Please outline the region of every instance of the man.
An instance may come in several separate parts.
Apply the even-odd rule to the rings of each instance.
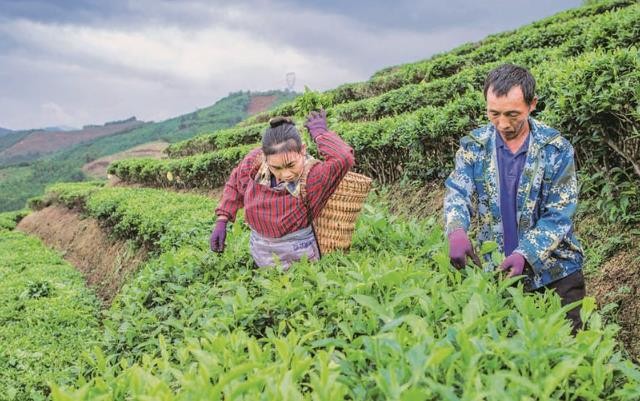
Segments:
[[[449,242],[451,263],[458,268],[464,267],[469,257],[476,265],[481,265],[468,236],[472,214],[478,213],[479,219],[478,239],[480,243],[490,240],[495,241],[506,257],[500,266],[510,277],[525,274],[525,288],[530,291],[540,291],[546,287],[556,290],[564,305],[582,299],[586,293],[582,274],[583,252],[573,232],[573,218],[576,208],[578,195],[573,146],[556,131],[531,118],[530,113],[536,108],[535,78],[524,68],[506,63],[491,71],[485,80],[484,91],[490,123],[462,138],[455,160],[455,168],[446,181],[446,193],[444,203],[446,232]],[[572,322],[574,334],[582,325],[578,306],[566,314]],[[473,207],[472,198],[477,195],[477,211]]]

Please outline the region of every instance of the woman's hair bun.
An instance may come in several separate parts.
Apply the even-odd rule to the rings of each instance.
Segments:
[[[293,121],[290,117],[278,116],[270,119],[269,122],[271,128],[275,128],[281,125],[286,124],[290,124],[294,125]]]

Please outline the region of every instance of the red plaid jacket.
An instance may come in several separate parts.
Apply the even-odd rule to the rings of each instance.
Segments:
[[[295,197],[287,191],[278,191],[264,185],[258,184],[254,179],[260,164],[257,159],[261,154],[261,149],[257,148],[251,151],[232,172],[225,186],[222,197],[216,212],[217,216],[226,216],[230,221],[234,221],[238,209],[245,207],[245,220],[253,230],[266,237],[277,238],[306,227],[309,225],[307,208],[304,201],[299,197]],[[318,150],[324,161],[316,164],[309,171],[306,184],[306,189],[313,218],[318,215],[343,178],[354,164],[353,149],[336,134],[332,132],[326,132],[316,138]]]

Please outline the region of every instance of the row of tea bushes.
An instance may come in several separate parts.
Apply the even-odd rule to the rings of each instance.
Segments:
[[[586,329],[573,338],[556,294],[524,294],[517,280],[469,268],[458,272],[450,267],[442,231],[434,219],[421,222],[402,220],[379,208],[367,205],[357,226],[352,251],[348,254],[333,253],[317,263],[299,262],[286,274],[277,269],[254,269],[247,249],[248,232],[241,219],[232,225],[225,253],[219,255],[207,251],[208,231],[197,226],[193,243],[166,242],[162,253],[142,269],[115,301],[105,322],[106,336],[102,346],[86,357],[92,367],[76,386],[53,385],[53,400],[163,399],[168,400],[217,399],[373,400],[394,399],[539,399],[632,400],[640,396],[640,370],[622,355],[614,338],[617,328],[603,323],[592,298],[586,298],[582,312]],[[126,189],[129,197],[141,199],[128,204],[132,213],[156,219],[155,210],[166,206],[160,191]],[[115,193],[106,188],[89,195],[84,204],[102,203],[97,197],[111,198]],[[202,205],[202,199],[179,194],[167,194],[193,203],[194,211]],[[185,223],[179,227],[190,236],[194,229]],[[148,193],[158,194],[155,203]],[[147,204],[142,210],[133,204]]]
[[[57,253],[46,248],[39,240],[18,232],[4,231],[0,228],[0,323],[0,400],[47,400],[50,393],[49,383],[69,384],[74,382],[78,376],[78,351],[98,343],[99,333],[99,303],[94,293],[86,288],[83,277]],[[8,216],[4,213],[0,218],[0,223]],[[15,226],[15,212],[12,218]]]
[[[414,111],[426,106],[442,106],[458,95],[481,88],[487,72],[501,63],[509,62],[533,68],[551,63],[562,62],[566,59],[597,48],[604,49],[625,48],[640,42],[640,4],[616,11],[575,20],[569,24],[563,23],[553,24],[553,36],[549,32],[549,25],[545,34],[537,33],[545,39],[536,39],[527,31],[500,44],[501,48],[482,48],[491,55],[465,62],[465,67],[454,73],[438,79],[412,81],[397,88],[383,91],[379,95],[343,102],[334,102],[331,98],[331,91],[318,95],[312,105],[302,105],[309,96],[302,96],[293,103],[284,105],[264,115],[298,115],[316,107],[326,107],[331,121],[369,121]],[[267,124],[259,123],[223,130],[172,145],[166,150],[171,157],[180,157],[258,141]],[[535,43],[544,43],[543,48],[536,47]]]

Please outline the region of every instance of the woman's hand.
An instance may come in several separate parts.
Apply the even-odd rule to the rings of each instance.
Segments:
[[[322,110],[319,112],[311,112],[308,116],[306,121],[304,125],[308,130],[313,140],[314,140],[320,135],[328,131],[326,117],[326,110]]]
[[[215,252],[219,252],[219,253],[224,251],[225,242],[226,238],[226,231],[227,219],[218,219],[212,232],[210,239],[210,246],[211,250]]]

